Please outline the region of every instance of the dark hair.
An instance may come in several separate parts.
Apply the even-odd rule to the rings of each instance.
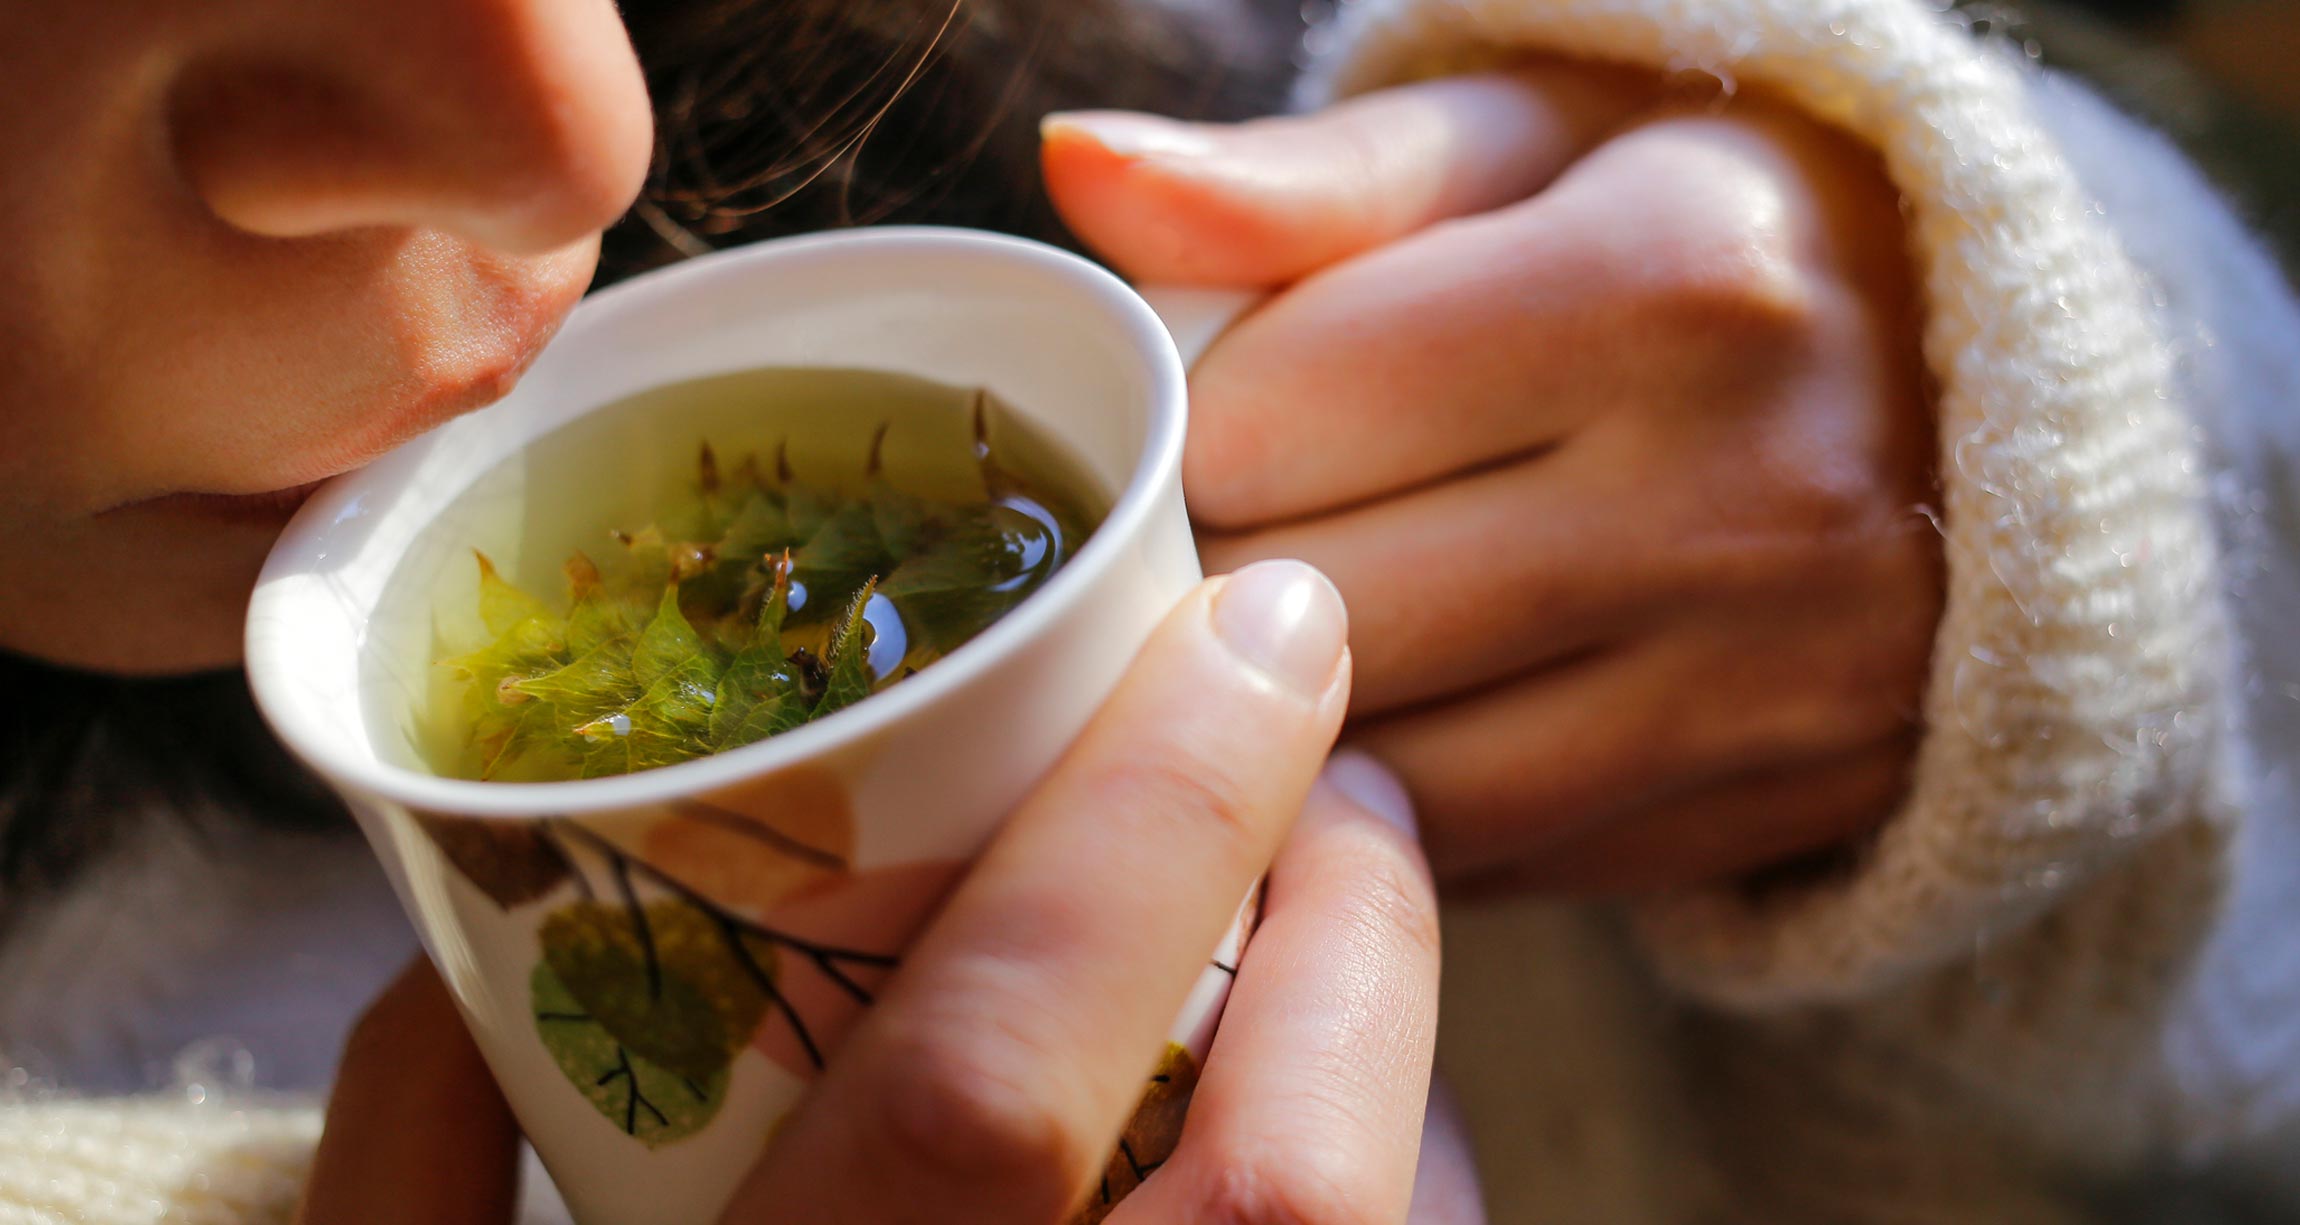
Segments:
[[[658,119],[658,155],[641,204],[607,236],[600,277],[607,281],[697,252],[787,233],[890,221],[974,225],[1061,241],[1064,237],[1037,187],[1036,122],[1049,109],[1119,105],[1201,117],[1238,117],[1276,105],[1300,18],[1295,0],[1201,0],[1187,10],[1169,0],[623,0],[623,14],[648,77]],[[258,718],[239,674],[136,680],[83,673],[0,654],[0,931],[138,820],[245,821],[317,829],[344,821],[332,797],[291,762]]]
[[[1120,106],[1194,118],[1238,118],[1280,106],[1303,21],[1298,0],[767,0],[626,0],[622,9],[654,96],[659,133],[655,166],[638,206],[607,238],[601,276],[610,279],[713,248],[791,233],[888,222],[967,225],[1067,242],[1038,186],[1037,125],[1050,110]]]
[[[0,819],[0,933],[43,894],[67,882],[80,864],[107,848],[133,821],[161,812],[199,825],[212,820],[252,820],[276,827],[318,829],[342,821],[332,794],[290,760],[258,718],[243,676],[236,672],[172,678],[119,678],[71,670],[0,652]]]

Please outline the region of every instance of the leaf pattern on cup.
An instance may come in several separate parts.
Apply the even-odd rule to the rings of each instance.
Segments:
[[[726,1067],[701,1080],[674,1073],[633,1054],[589,1014],[558,979],[547,962],[538,962],[530,981],[538,1038],[559,1068],[593,1108],[651,1149],[688,1137],[711,1121],[723,1102],[729,1074]]]
[[[507,910],[544,897],[569,880],[571,866],[559,846],[544,832],[540,822],[477,819],[419,812],[413,817],[448,862],[498,906]]]
[[[856,873],[851,799],[835,773],[803,766],[640,814],[500,820],[418,812],[414,818],[447,863],[504,913],[544,905],[535,933],[540,956],[528,982],[538,1037],[575,1089],[611,1122],[652,1148],[689,1136],[718,1111],[735,1058],[754,1047],[795,1075],[811,1079],[898,961],[896,954],[945,894],[960,865],[946,860]]]
[[[417,823],[457,872],[505,913],[544,902],[529,990],[537,1038],[570,1084],[602,1117],[651,1150],[683,1140],[709,1124],[723,1106],[736,1058],[752,1048],[793,1076],[812,1080],[899,963],[898,957],[960,880],[963,862],[929,859],[857,872],[852,814],[844,784],[830,771],[802,766],[635,816],[495,820],[419,812]],[[1105,1168],[1070,1225],[1096,1225],[1173,1154],[1200,1070],[1189,1049],[1169,1043]],[[1258,912],[1258,891],[1241,910],[1242,929],[1249,931]],[[1218,956],[1213,968],[1234,973]]]
[[[954,887],[965,866],[956,860],[915,862],[851,874],[787,898],[763,916],[772,928],[829,949],[906,948]],[[754,1046],[776,1064],[803,1079],[812,1080],[821,1070],[820,1058],[834,1050],[878,992],[893,966],[798,953],[783,960],[785,970],[778,983],[787,1007],[758,1031]]]
[[[1182,1132],[1184,1119],[1199,1077],[1198,1063],[1185,1047],[1169,1043],[1099,1180],[1069,1225],[1099,1225],[1123,1199],[1173,1156]]]

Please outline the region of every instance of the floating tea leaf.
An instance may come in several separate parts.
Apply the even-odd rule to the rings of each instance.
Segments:
[[[874,679],[868,661],[871,631],[864,614],[876,587],[876,578],[867,581],[854,596],[832,637],[824,692],[815,710],[815,717],[820,717],[852,705],[871,693]]]
[[[515,627],[531,619],[551,621],[549,610],[538,600],[515,587],[503,579],[490,559],[483,553],[473,550],[480,569],[479,613],[489,632],[499,636],[506,635]]]
[[[507,580],[486,556],[479,554],[479,616],[492,640],[441,662],[460,687],[453,771],[469,777],[532,780],[609,775],[653,768],[749,744],[844,709],[942,657],[1020,603],[1067,560],[1089,520],[1051,486],[1041,487],[992,456],[988,397],[976,397],[971,439],[940,455],[913,444],[904,457],[933,459],[950,469],[935,497],[905,487],[888,467],[890,425],[873,426],[859,478],[823,482],[797,473],[786,446],[775,445],[770,472],[753,451],[730,469],[709,444],[699,445],[687,492],[649,523],[611,531],[618,547],[566,559],[564,614]]]
[[[787,553],[775,566],[771,590],[761,608],[750,642],[735,654],[721,680],[709,730],[714,751],[750,743],[799,725],[811,717],[798,669],[784,649],[780,631],[786,615],[791,565]]]

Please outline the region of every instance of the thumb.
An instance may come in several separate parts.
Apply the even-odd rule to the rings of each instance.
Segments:
[[[1659,85],[1620,70],[1558,63],[1518,71],[1443,79],[1369,94],[1312,114],[1267,118],[1234,125],[1188,123],[1129,111],[1058,112],[1043,121],[1042,161],[1048,191],[1059,213],[1080,239],[1123,273],[1139,280],[1261,289],[1285,283],[1449,217],[1484,212],[1533,195],[1657,92]]]

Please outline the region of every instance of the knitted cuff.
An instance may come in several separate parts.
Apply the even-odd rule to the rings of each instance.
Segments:
[[[1305,103],[1498,62],[1529,50],[1711,75],[1765,90],[1874,145],[1909,204],[1910,246],[1927,298],[1925,354],[1938,383],[1948,591],[1929,676],[1927,728],[1908,801],[1846,872],[1819,882],[1697,891],[1636,906],[1633,921],[1664,979],[1714,1004],[1750,1009],[1862,998],[1991,944],[2165,829],[2214,816],[2209,794],[2223,669],[2215,561],[2197,449],[2146,286],[2053,142],[2031,117],[2020,67],[1975,43],[1950,15],[1915,0],[1353,0],[1317,35],[1320,57],[1300,89]]]
[[[180,1099],[132,1098],[0,1103],[0,1223],[75,1222],[84,1225],[285,1225],[293,1216],[320,1129],[317,1106],[289,1103],[215,1102],[196,1104]]]

